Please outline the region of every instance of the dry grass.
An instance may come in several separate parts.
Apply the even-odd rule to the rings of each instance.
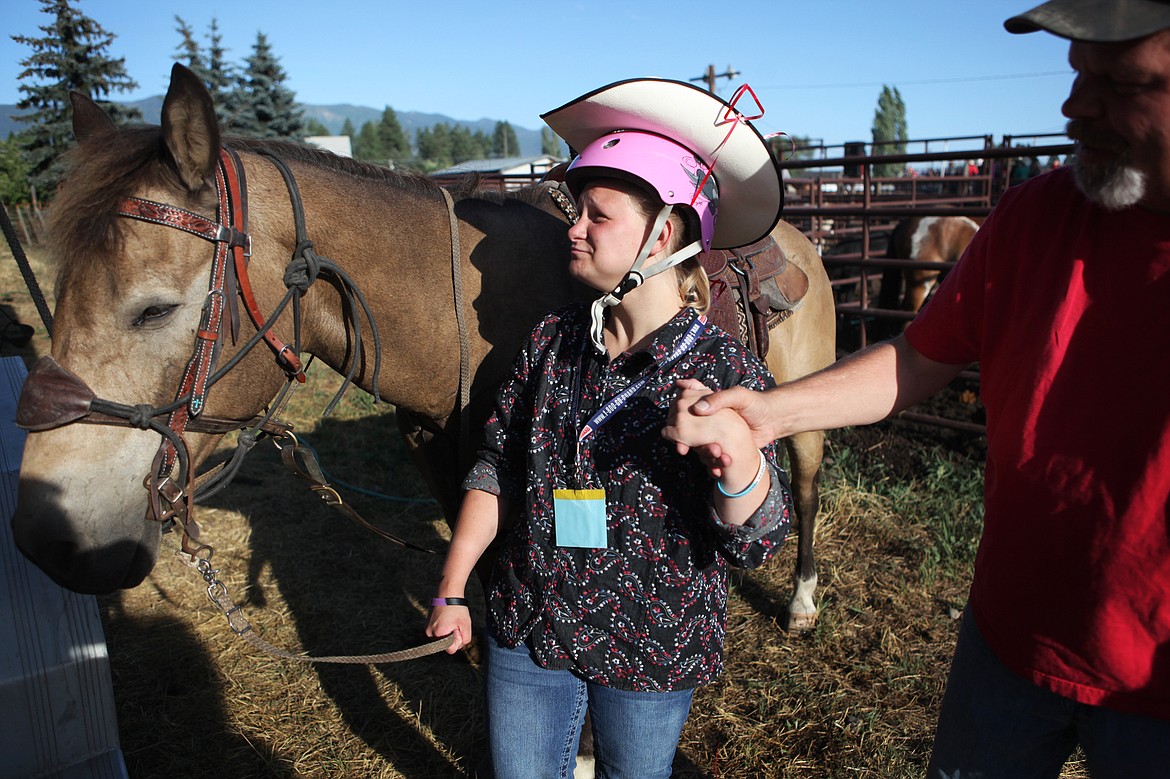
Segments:
[[[970,560],[955,556],[940,562],[940,532],[929,516],[959,499],[932,493],[931,481],[876,470],[860,458],[856,440],[838,435],[824,486],[823,522],[818,530],[821,619],[811,634],[790,636],[781,629],[796,549],[792,543],[764,569],[736,574],[728,617],[728,672],[721,681],[700,691],[680,746],[676,777],[909,777],[922,776],[957,626],[951,612],[965,601]],[[107,632],[122,743],[132,777],[454,777],[471,775],[483,749],[479,656],[474,651],[379,667],[301,666],[268,658],[232,635],[205,595],[199,576],[168,554],[142,587],[100,600]],[[234,487],[201,509],[199,519],[225,583],[260,635],[275,644],[321,654],[380,652],[419,643],[440,561],[378,540],[321,504],[281,467],[271,448],[257,447]],[[294,400],[292,416],[336,479],[409,499],[424,495],[423,484],[405,458],[389,414],[354,392],[331,420],[316,419],[337,378],[316,369],[311,389]],[[347,491],[358,510],[394,532],[437,549],[448,535],[434,504],[384,501]],[[0,255],[0,303],[29,324],[40,323],[7,252]],[[951,469],[977,476],[978,460],[954,457]],[[43,333],[19,353],[29,357],[48,348]],[[1087,775],[1075,760],[1066,769],[1066,778]],[[481,593],[472,591],[473,613],[482,614]],[[869,438],[901,435],[900,429],[884,428]]]

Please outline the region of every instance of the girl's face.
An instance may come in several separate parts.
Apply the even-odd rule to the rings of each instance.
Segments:
[[[623,280],[633,264],[652,226],[651,222],[642,212],[629,193],[615,186],[600,182],[587,184],[578,201],[579,220],[567,231],[571,246],[570,274],[575,278],[600,292],[609,292]],[[661,236],[651,253],[661,250],[664,240]]]

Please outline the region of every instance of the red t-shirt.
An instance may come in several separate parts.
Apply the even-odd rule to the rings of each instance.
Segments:
[[[1065,167],[1008,191],[928,306],[905,333],[911,345],[928,358],[947,363],[981,362],[981,396],[987,411],[988,441],[984,530],[976,560],[970,603],[979,627],[1001,662],[1035,683],[1080,702],[1170,719],[1170,531],[1166,509],[1170,493],[1170,216],[1133,208],[1111,213],[1088,202],[1075,187],[1071,170]]]

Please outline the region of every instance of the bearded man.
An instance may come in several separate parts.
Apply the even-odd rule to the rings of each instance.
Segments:
[[[919,402],[949,383],[969,363],[979,361],[988,435],[984,525],[970,593],[939,718],[929,777],[1055,777],[1079,742],[1093,778],[1166,776],[1170,769],[1170,270],[1170,0],[1052,0],[1004,23],[1012,34],[1044,30],[1070,40],[1069,62],[1077,75],[1063,110],[1077,148],[1074,162],[1008,190],[930,303],[901,336],[858,353],[811,377],[764,392],[735,389],[715,394],[686,385],[664,434],[688,451],[692,419],[731,408],[747,420],[759,445],[797,432],[871,423]],[[731,460],[715,447],[696,447],[714,474]]]

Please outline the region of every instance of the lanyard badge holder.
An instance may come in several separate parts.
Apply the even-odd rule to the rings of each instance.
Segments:
[[[557,546],[598,549],[608,547],[607,517],[605,491],[599,488],[580,489],[558,488],[553,490],[555,541]],[[647,385],[653,376],[672,365],[694,347],[707,319],[699,315],[691,325],[676,348],[659,369],[633,383],[605,403],[589,420],[576,438],[573,467],[575,484],[581,482],[580,453],[582,443],[615,415],[640,391]],[[580,379],[582,368],[579,355],[577,370],[574,375],[573,420],[575,424],[580,401]]]

